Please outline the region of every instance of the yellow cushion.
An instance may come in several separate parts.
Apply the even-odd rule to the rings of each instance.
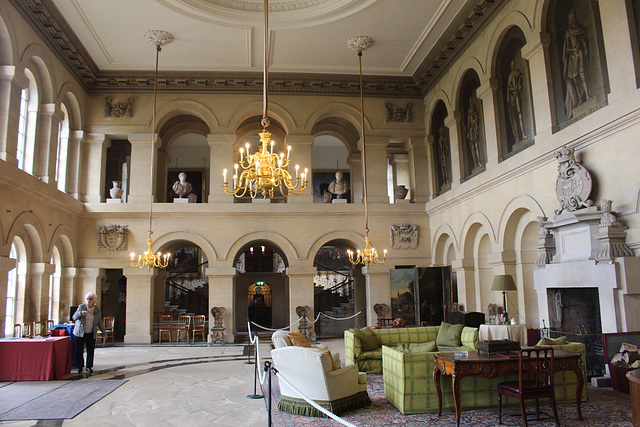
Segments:
[[[568,343],[566,336],[560,336],[562,337],[554,338],[543,337],[536,345],[541,346],[562,345],[564,345]]]
[[[331,361],[332,365],[332,370],[337,370],[338,368],[338,367],[332,355],[330,350],[326,349],[328,350],[323,350],[323,353],[328,354],[329,357]]]
[[[288,332],[287,335],[291,342],[293,346],[297,346],[310,348],[312,347],[311,345],[305,337],[299,332]]]

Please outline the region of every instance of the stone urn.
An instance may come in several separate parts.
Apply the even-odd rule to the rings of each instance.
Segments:
[[[399,185],[395,188],[394,193],[396,200],[401,200],[405,199],[407,195],[409,190],[404,186],[406,185]]]
[[[111,198],[113,199],[117,199],[121,197],[123,191],[120,187],[120,181],[112,181],[112,183],[113,187],[109,190]]]

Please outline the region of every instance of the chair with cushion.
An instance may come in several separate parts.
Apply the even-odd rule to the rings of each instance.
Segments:
[[[202,337],[202,341],[205,342],[206,340],[205,332],[205,327],[206,315],[197,315],[193,317],[192,341],[195,344],[195,335],[199,333]]]
[[[184,334],[187,344],[189,343],[189,336],[191,321],[191,316],[187,315],[179,315],[178,320],[176,331],[176,343],[180,341],[180,336]]]
[[[158,328],[159,336],[159,343],[163,342],[162,341],[162,337],[164,333],[168,334],[170,344],[172,341],[172,319],[171,315],[161,315],[159,322],[159,330]]]
[[[295,389],[322,407],[337,415],[348,411],[365,407],[371,404],[366,388],[367,384],[367,373],[358,373],[358,368],[351,364],[338,369],[334,369],[329,353],[315,348],[292,346],[284,346],[271,351],[272,360],[277,371],[281,394],[281,399],[278,405],[278,410],[295,414],[316,417],[326,417],[325,414],[306,402]]]
[[[102,346],[105,346],[106,342],[109,338],[113,341],[111,342],[114,343],[114,333],[115,317],[103,317],[103,325],[105,329],[104,335],[99,329],[96,336],[98,340],[102,337]]]
[[[554,351],[552,347],[535,347],[521,349],[519,355],[519,377],[518,381],[507,381],[497,384],[498,398],[499,424],[502,424],[502,395],[507,395],[519,399],[522,416],[525,427],[528,425],[528,415],[535,415],[526,412],[525,405],[525,400],[536,399],[536,420],[540,420],[541,412],[539,406],[539,399],[548,397],[553,415],[543,414],[554,419],[557,426],[560,426],[555,400],[553,366],[554,366]]]

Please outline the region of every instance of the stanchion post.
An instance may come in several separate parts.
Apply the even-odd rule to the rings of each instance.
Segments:
[[[268,376],[268,406],[267,404],[268,412],[268,427],[272,426],[272,389],[271,366],[271,362],[267,361],[266,360],[264,369]]]
[[[251,319],[247,318],[248,332],[248,336],[249,342],[248,346],[247,353],[248,358],[246,362],[243,363],[247,364],[251,364],[255,363],[251,361],[251,349],[252,345],[251,334],[251,325],[250,320]]]
[[[260,399],[264,397],[265,396],[256,393],[257,391],[258,368],[258,363],[255,363],[254,376],[254,387],[253,394],[247,395],[247,398],[254,399]]]

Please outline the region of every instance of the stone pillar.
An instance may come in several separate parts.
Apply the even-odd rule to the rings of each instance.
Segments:
[[[70,307],[78,304],[74,304],[74,287],[76,276],[78,273],[78,269],[74,268],[62,268],[62,273],[60,281],[60,292],[59,315],[58,323],[62,323],[69,320],[71,314],[70,311]]]
[[[138,133],[136,134],[131,134],[127,137],[131,144],[131,174],[129,178],[130,186],[130,190],[128,200],[129,203],[148,203],[154,200],[153,181],[152,176],[155,176],[155,168],[157,162],[151,160],[152,152],[152,145],[151,141],[154,135],[147,133]],[[161,144],[160,138],[156,138],[156,144],[153,150],[156,150]]]
[[[485,136],[486,154],[486,168],[489,169],[497,165],[500,155],[500,144],[498,132],[498,117],[497,98],[498,80],[495,78],[490,78],[477,89],[477,96],[482,100]]]
[[[476,298],[475,289],[474,270],[475,264],[473,259],[465,259],[459,260],[457,259],[452,261],[452,269],[457,278],[458,294],[458,302],[463,305],[465,311],[483,311],[476,307]]]
[[[366,157],[367,177],[367,195],[369,203],[389,203],[389,198],[387,188],[387,158],[386,149],[390,138],[383,136],[366,136]],[[359,142],[359,147],[362,152],[362,138]]]
[[[159,150],[157,154],[158,156],[157,162],[156,162],[158,169],[156,176],[155,188],[158,189],[156,196],[156,202],[166,202],[170,203],[174,200],[169,200],[166,189],[168,184],[168,168],[171,161],[169,153],[163,150]],[[191,182],[188,176],[187,177],[187,181]],[[203,191],[202,197],[204,197],[204,193]],[[201,204],[204,200],[200,200]]]
[[[105,274],[105,270],[99,268],[88,267],[84,268],[76,269],[76,276],[75,285],[73,288],[73,297],[70,305],[77,305],[84,302],[85,296],[88,292],[94,292],[98,297],[97,303],[99,302],[101,294],[102,280]]]
[[[609,0],[602,2],[598,2],[600,13],[608,72],[610,91],[608,97],[609,103],[635,92],[639,85],[637,72],[640,65],[633,62],[638,61],[637,54],[633,49],[632,38],[636,36],[630,32],[629,11],[632,5],[626,6],[629,2],[625,0]]]
[[[347,157],[347,162],[350,167],[351,203],[363,203],[363,183],[362,166],[362,162],[361,153],[351,154]]]
[[[452,166],[452,188],[459,186],[461,182],[463,162],[464,151],[462,149],[459,140],[462,134],[462,113],[459,109],[449,114],[443,123],[449,129],[450,149],[450,153],[452,161],[451,168]]]
[[[438,185],[438,181],[437,176],[439,172],[439,167],[437,158],[435,154],[435,149],[436,141],[434,135],[427,135],[426,140],[427,164],[424,170],[425,171],[424,176],[427,183],[428,187],[432,193],[438,195],[440,192],[440,188]]]
[[[151,343],[153,339],[154,328],[153,327],[153,309],[155,285],[155,278],[157,274],[157,269],[152,269],[132,267],[127,267],[123,269],[123,274],[127,279],[127,293],[126,297],[127,301],[126,312],[126,327],[124,340],[126,344],[139,343]]]
[[[308,306],[312,309],[308,317],[311,320],[315,319],[314,304],[314,276],[317,272],[316,267],[310,266],[291,266],[286,269],[286,273],[289,278],[289,324],[296,322],[299,318],[296,312],[296,306]],[[292,329],[297,331],[297,326]],[[314,331],[313,336],[316,336]]]
[[[209,325],[211,326],[215,323],[210,311],[213,306],[223,307],[226,309],[223,320],[223,325],[226,329],[224,334],[226,343],[233,343],[237,326],[235,323],[235,288],[234,284],[237,272],[236,267],[210,267],[205,269],[205,274],[209,279],[209,302],[208,307]]]
[[[82,167],[80,177],[81,184],[79,186],[82,190],[83,195],[80,200],[87,203],[98,203],[103,201],[103,192],[105,176],[106,154],[107,149],[110,145],[110,141],[106,138],[105,134],[90,133],[85,135],[85,138],[82,144],[81,155],[81,163]]]
[[[28,284],[25,289],[25,318],[29,321],[46,321],[48,317],[49,287],[50,285],[50,277],[55,271],[55,265],[47,263],[29,263]]]
[[[79,176],[81,169],[81,149],[85,134],[83,130],[70,131],[68,146],[67,169],[66,192],[78,200],[80,196],[79,187]]]
[[[12,258],[6,257],[0,257],[0,338],[5,338],[5,319],[7,296],[8,273],[16,267],[16,260]]]
[[[389,266],[385,265],[369,264],[368,266],[361,268],[366,281],[366,313],[364,313],[366,317],[366,325],[372,326],[377,324],[377,316],[373,310],[373,306],[378,303],[383,303],[391,306],[391,299]]]
[[[286,140],[286,145],[292,145],[291,156],[292,161],[289,166],[289,171],[292,176],[292,183],[295,182],[295,164],[299,165],[301,174],[307,167],[308,181],[307,187],[300,196],[292,195],[288,198],[288,203],[313,203],[313,192],[314,186],[312,179],[312,158],[311,151],[314,139],[313,135],[287,135]]]
[[[545,53],[549,46],[550,42],[550,37],[549,33],[540,33],[531,36],[529,43],[522,47],[521,52],[522,57],[528,62],[530,72],[532,97],[533,97],[535,127],[536,135],[552,136],[554,122],[552,118],[554,114],[555,106],[554,101],[550,99],[549,87],[552,87],[552,82],[548,81],[547,66],[549,59]],[[533,139],[534,135],[529,135],[529,139]]]
[[[0,160],[3,160],[13,166],[17,166],[17,146],[19,122],[19,116],[21,101],[21,91],[29,85],[27,77],[13,66],[0,66]]]
[[[424,138],[410,138],[405,142],[404,147],[408,154],[409,162],[409,177],[411,193],[411,200],[415,203],[426,203],[430,198],[431,194],[428,174],[424,173],[429,167],[429,152]]]
[[[59,124],[63,119],[64,114],[61,109],[56,107],[55,103],[41,103],[39,107],[35,140],[34,163],[33,174],[42,181],[56,186],[55,174],[56,169]]]
[[[223,170],[227,169],[228,188],[232,188],[233,184],[234,164],[237,159],[234,156],[234,145],[236,141],[236,134],[208,134],[207,137],[210,149],[210,161],[209,190],[208,203],[233,203],[235,196],[228,195],[224,192],[223,185]],[[229,309],[224,317],[231,316]]]

